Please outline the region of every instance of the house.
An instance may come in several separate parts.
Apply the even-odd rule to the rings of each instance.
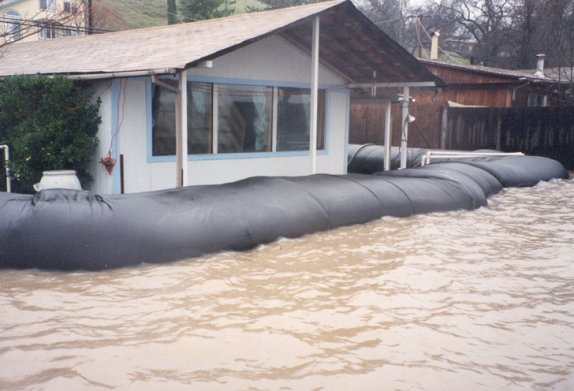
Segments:
[[[552,104],[549,97],[558,80],[553,79],[554,73],[545,75],[544,64],[544,56],[539,54],[537,68],[525,70],[512,70],[474,65],[462,65],[433,60],[419,60],[434,74],[442,79],[448,86],[441,91],[439,100],[443,102],[452,102],[456,104],[464,105],[494,107],[544,107]],[[420,94],[419,99],[425,100],[424,94]]]
[[[560,73],[556,68],[544,69],[544,55],[538,55],[536,68],[524,70],[513,70],[466,64],[455,64],[438,60],[418,59],[434,75],[446,84],[440,88],[430,89],[413,88],[410,95],[414,102],[411,106],[410,113],[416,118],[415,133],[411,133],[410,144],[415,147],[434,148],[445,148],[444,133],[443,135],[446,111],[450,107],[481,107],[500,108],[545,107],[555,105],[560,97],[557,91],[572,83],[567,70],[571,68],[563,68]],[[382,130],[380,125],[383,114],[380,108],[366,106],[362,100],[352,106],[351,127],[351,141],[357,143],[373,142],[380,143]],[[395,135],[400,134],[400,121],[396,120],[398,109],[394,109]]]
[[[346,169],[351,89],[408,88],[412,86],[434,86],[438,80],[425,67],[378,28],[349,1],[336,0],[308,5],[183,24],[156,27],[8,46],[0,64],[0,77],[17,74],[59,74],[90,83],[95,97],[100,97],[102,123],[98,132],[99,148],[92,167],[94,182],[91,190],[100,193],[140,192],[183,185],[224,183],[252,176],[293,176],[317,173],[346,174]],[[117,164],[110,174],[97,162],[109,155]]]
[[[0,3],[0,17],[2,22],[0,26],[0,45],[17,41],[25,42],[50,39],[81,34],[85,34],[85,2],[81,0],[5,0]]]

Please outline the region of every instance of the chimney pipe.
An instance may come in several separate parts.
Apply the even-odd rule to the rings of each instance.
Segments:
[[[544,63],[545,55],[543,54],[539,54],[535,57],[537,57],[537,61],[536,70],[534,75],[537,77],[541,78],[545,78],[546,77],[544,73]]]
[[[438,48],[439,38],[440,34],[439,31],[435,31],[431,33],[431,45],[430,60],[438,60]]]

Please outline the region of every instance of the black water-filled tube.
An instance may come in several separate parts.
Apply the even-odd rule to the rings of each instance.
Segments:
[[[85,191],[54,189],[41,191],[33,195],[0,193],[0,268],[33,268],[57,270],[101,270],[145,263],[161,263],[227,250],[243,250],[284,237],[293,237],[342,226],[367,222],[385,216],[406,216],[421,213],[477,208],[487,204],[487,197],[499,191],[505,186],[530,186],[541,180],[568,177],[568,172],[558,163],[547,158],[521,157],[432,164],[424,167],[369,175],[355,174],[336,176],[323,174],[304,177],[255,177],[224,185],[193,186],[170,190],[123,195],[95,195]]]

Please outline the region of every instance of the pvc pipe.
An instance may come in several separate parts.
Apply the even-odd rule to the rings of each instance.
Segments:
[[[450,159],[468,158],[481,157],[493,157],[516,156],[524,156],[524,153],[520,152],[481,152],[463,151],[459,151],[455,150],[449,151],[430,150],[422,157],[421,162],[421,166],[427,165],[431,163],[431,158],[434,156],[441,158]]]

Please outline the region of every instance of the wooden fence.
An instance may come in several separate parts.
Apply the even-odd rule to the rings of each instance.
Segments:
[[[485,149],[496,149],[504,151],[519,151],[531,155],[546,156],[560,161],[570,170],[574,169],[574,107],[518,108],[451,108],[447,110],[446,123],[442,123],[444,146],[448,149],[462,149],[466,150]]]

